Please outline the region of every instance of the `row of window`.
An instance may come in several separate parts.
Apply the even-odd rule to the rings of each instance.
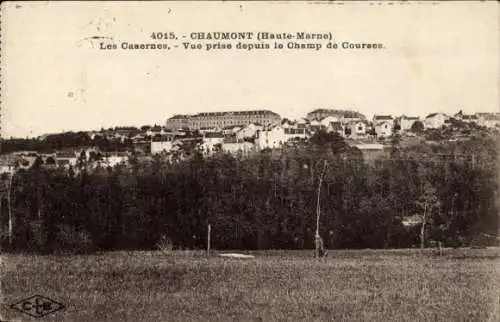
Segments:
[[[190,126],[195,127],[207,127],[218,126],[239,125],[251,123],[250,121],[246,122],[241,120],[216,120],[212,121],[208,120],[204,120],[200,121],[192,121],[190,122]],[[265,124],[268,124],[272,122],[272,120],[267,119],[265,120],[255,120],[253,121],[261,123]]]

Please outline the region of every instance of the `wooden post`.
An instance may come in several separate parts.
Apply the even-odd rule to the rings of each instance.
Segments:
[[[210,251],[211,235],[211,226],[212,225],[208,224],[207,235],[207,255],[210,255]]]
[[[442,242],[440,241],[438,242],[439,250],[439,255],[441,258],[442,254]]]
[[[7,193],[8,210],[9,217],[8,224],[9,245],[10,246],[12,247],[13,243],[13,226],[12,205],[12,190],[13,180],[15,173],[15,168],[11,174],[10,173],[9,184]]]

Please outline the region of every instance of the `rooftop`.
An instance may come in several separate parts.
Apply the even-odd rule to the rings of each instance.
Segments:
[[[476,120],[478,119],[477,115],[474,114],[470,115],[464,115],[466,114],[462,115],[462,119],[469,120]]]
[[[426,116],[426,118],[429,118],[439,115],[447,116],[443,113],[438,112],[436,113],[432,113]]]
[[[221,138],[225,136],[220,132],[213,132],[211,133],[207,133],[203,136],[206,138]]]
[[[419,120],[419,117],[416,117],[403,115],[401,118],[401,119],[412,120]]]
[[[226,130],[238,128],[242,128],[244,126],[242,125],[228,125],[230,126],[226,126],[222,129]]]
[[[393,117],[390,115],[374,115],[373,119],[378,121],[387,120],[393,120]]]
[[[279,116],[278,114],[269,110],[249,110],[247,111],[234,111],[214,112],[204,112],[193,115],[193,117],[212,116],[216,116],[237,115],[268,115]]]
[[[179,114],[175,115],[168,119],[186,119],[190,117],[190,115],[186,115]]]
[[[342,126],[341,122],[330,122],[330,125],[329,125],[332,129],[332,130],[336,131],[340,131],[342,130]]]

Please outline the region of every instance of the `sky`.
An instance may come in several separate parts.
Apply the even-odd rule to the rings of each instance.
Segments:
[[[335,108],[359,111],[370,118],[375,114],[424,116],[432,112],[455,113],[462,109],[465,113],[499,111],[499,58],[499,5],[495,2],[398,3],[381,5],[364,3],[275,3],[121,2],[50,2],[32,3],[2,3],[1,102],[2,137],[30,137],[63,131],[97,130],[103,127],[154,124],[163,124],[171,115],[215,111],[266,109],[279,113],[282,117],[299,118],[316,108]],[[331,32],[335,41],[383,43],[385,48],[377,51],[302,50],[206,51],[186,51],[182,49],[165,51],[98,50],[100,40],[91,37],[108,37],[118,44],[122,42],[151,43],[150,33],[159,31],[174,32],[178,35],[188,35],[192,32],[233,31],[304,32]]]

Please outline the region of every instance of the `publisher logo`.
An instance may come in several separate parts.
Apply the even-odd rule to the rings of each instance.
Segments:
[[[43,296],[37,295],[28,298],[11,305],[11,308],[18,311],[26,314],[36,318],[39,318],[63,309],[65,308],[63,305],[49,298]]]

